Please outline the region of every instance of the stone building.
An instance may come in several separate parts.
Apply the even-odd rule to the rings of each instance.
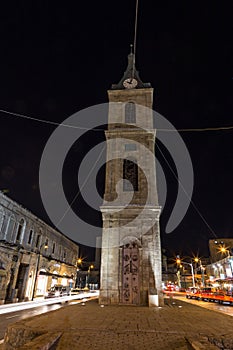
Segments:
[[[162,289],[162,279],[161,254],[159,220],[161,209],[159,205],[156,185],[155,162],[154,148],[155,144],[155,130],[153,124],[153,90],[150,84],[142,82],[135,67],[135,56],[131,52],[128,58],[128,66],[121,80],[108,91],[109,103],[108,128],[106,132],[107,146],[107,157],[104,202],[101,207],[103,222],[101,267],[100,304],[127,304],[138,305],[163,304]]]
[[[1,192],[0,193],[0,299],[2,304],[5,301],[20,300],[31,300],[37,296],[43,296],[47,289],[54,284],[75,285],[76,274],[79,249],[78,245],[65,236],[48,225],[34,215]]]

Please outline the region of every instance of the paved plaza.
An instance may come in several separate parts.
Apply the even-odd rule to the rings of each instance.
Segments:
[[[233,317],[192,305],[186,302],[175,299],[166,299],[164,308],[156,308],[128,306],[107,306],[101,307],[96,300],[91,301],[81,304],[70,305],[55,311],[15,323],[9,326],[5,338],[5,342],[2,346],[3,349],[17,349],[24,350],[29,349],[74,350],[78,349],[93,350],[145,350],[156,349],[161,350],[166,349],[170,350],[199,349],[203,350],[222,349],[233,349]]]

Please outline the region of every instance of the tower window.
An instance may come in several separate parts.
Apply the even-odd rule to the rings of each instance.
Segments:
[[[123,179],[129,181],[124,181],[123,186],[123,191],[132,191],[132,186],[134,191],[138,191],[138,166],[136,160],[124,159],[123,168]],[[131,186],[130,184],[131,182]]]
[[[55,243],[53,243],[52,252],[53,255],[55,252],[55,247],[56,247]]]
[[[136,123],[136,107],[134,102],[128,102],[125,106],[125,123]]]

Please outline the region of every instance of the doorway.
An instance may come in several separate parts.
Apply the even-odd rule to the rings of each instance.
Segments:
[[[140,301],[139,274],[139,249],[137,243],[129,243],[124,246],[122,252],[122,298],[121,302],[124,304],[138,305]]]

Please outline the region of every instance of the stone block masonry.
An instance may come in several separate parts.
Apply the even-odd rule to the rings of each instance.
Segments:
[[[18,322],[9,326],[5,338],[3,349],[7,350],[18,349],[29,349],[78,350],[81,346],[87,350],[129,350],[169,350],[200,349],[204,350],[233,349],[233,337],[232,333],[233,323],[233,317],[215,312],[174,299],[170,301],[165,299],[165,306],[152,308],[140,306],[108,306],[102,307],[95,301],[87,302],[85,306],[80,304],[68,306],[55,311]],[[58,337],[56,345],[51,346],[51,335]],[[50,346],[46,348],[44,342],[45,338]]]

